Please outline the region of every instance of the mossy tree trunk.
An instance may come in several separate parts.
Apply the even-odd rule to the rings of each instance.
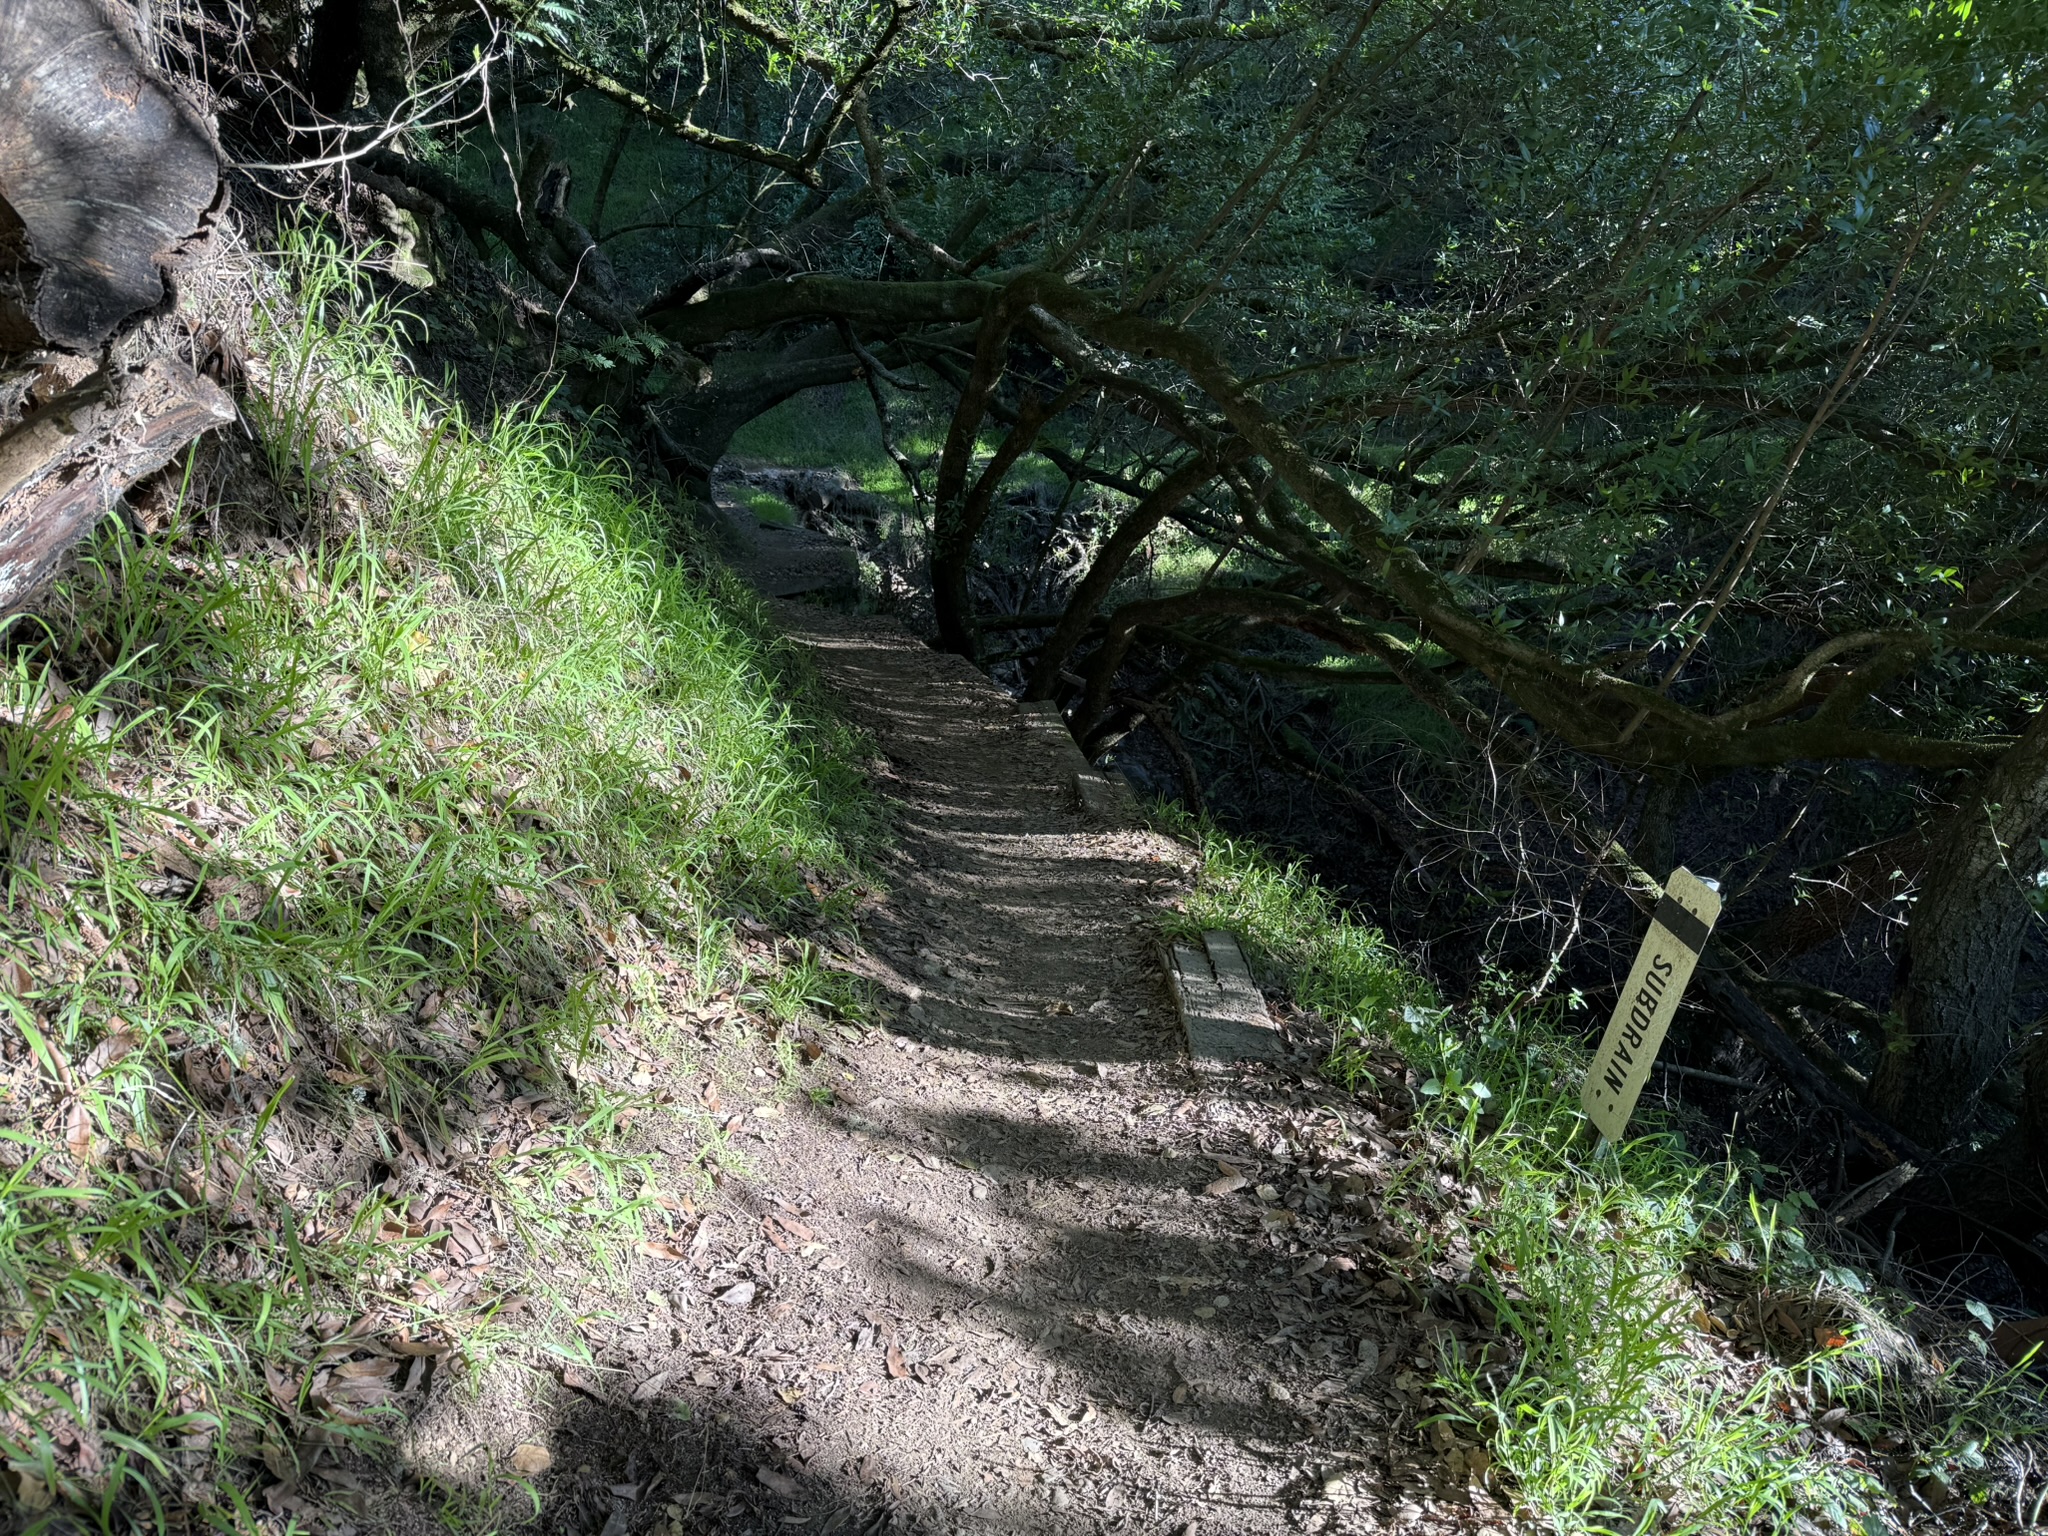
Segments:
[[[2043,864],[2040,839],[2048,824],[2048,712],[2042,713],[1951,813],[1934,841],[1933,853],[1909,929],[1907,959],[1897,996],[1901,1030],[1881,1060],[1873,1085],[1875,1107],[1911,1137],[1937,1147],[1954,1133],[2013,1047],[2013,990],[2022,942],[2037,917],[2029,897]]]

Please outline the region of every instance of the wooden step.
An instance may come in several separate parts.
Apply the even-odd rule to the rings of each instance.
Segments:
[[[1285,1042],[1235,938],[1226,931],[1214,930],[1203,933],[1200,948],[1176,942],[1171,949],[1168,977],[1187,1041],[1190,1057],[1197,1066],[1226,1066],[1241,1059],[1283,1064],[1288,1060]]]

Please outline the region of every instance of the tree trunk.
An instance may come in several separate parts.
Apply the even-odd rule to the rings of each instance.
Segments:
[[[218,168],[209,130],[154,74],[118,13],[91,0],[0,0],[0,263],[0,350],[23,350],[45,344],[92,354],[125,319],[162,301],[163,265],[198,231],[218,189]]]
[[[807,389],[850,382],[859,377],[864,365],[831,332],[818,332],[785,350],[773,363],[757,371],[727,379],[713,378],[689,393],[678,392],[654,403],[659,412],[660,446],[667,467],[696,496],[709,501],[711,474],[737,431],[762,414]]]
[[[111,378],[100,373],[32,415],[0,441],[0,616],[22,610],[59,567],[66,554],[137,480],[164,467],[197,435],[235,421],[234,405],[219,387],[181,362],[159,356],[138,373]]]
[[[1642,867],[1654,873],[1670,871],[1678,865],[1678,819],[1690,795],[1691,783],[1682,770],[1652,770],[1633,842],[1635,856]]]
[[[371,107],[381,117],[389,117],[401,107],[413,89],[409,45],[397,0],[361,0],[361,23],[362,67]]]
[[[2037,1164],[2048,1174],[2048,1021],[2037,1025],[2024,1061],[2023,1086],[2022,1129],[2027,1136]],[[2048,1176],[2044,1176],[2037,1185],[2048,1198]]]
[[[2024,1096],[2019,1122],[1998,1140],[1952,1164],[1907,1202],[1937,1234],[1959,1217],[1975,1232],[1965,1231],[1970,1238],[1988,1236],[1996,1248],[2025,1275],[2048,1276],[2048,1153],[2048,1021],[2037,1024],[2023,1051]]]
[[[1048,403],[1028,392],[1020,405],[1016,422],[978,478],[955,509],[941,515],[934,533],[930,570],[936,626],[945,647],[973,659],[978,644],[968,582],[975,545],[1003,479],[1035,441],[1045,425],[1069,405],[1082,386],[1076,382]]]
[[[951,420],[936,475],[930,555],[935,618],[939,647],[972,658],[975,644],[964,579],[977,529],[968,525],[967,478],[978,442],[980,429],[1003,372],[1019,306],[1007,293],[984,317],[977,340],[974,363]]]
[[[409,48],[396,0],[323,0],[313,14],[311,47],[306,72],[308,91],[318,111],[337,119],[347,116],[352,107],[359,73],[367,84],[370,107],[380,116],[392,115],[410,92]]]
[[[608,149],[595,185],[589,221],[589,229],[594,237],[602,238],[605,210],[612,184],[633,130],[640,121],[639,116],[621,106],[619,123]]]
[[[1025,695],[1028,700],[1051,700],[1058,688],[1061,670],[1080,642],[1129,561],[1160,523],[1215,474],[1215,467],[1199,457],[1187,461],[1169,473],[1131,509],[1106,542],[1067,603],[1056,628],[1039,652]]]
[[[1803,888],[1800,898],[1764,917],[1723,933],[1740,941],[1766,969],[1835,941],[1871,912],[1886,907],[1922,875],[1930,854],[1930,827],[1919,826],[1858,851],[1828,868],[1825,881],[1815,881]]]
[[[2027,896],[2043,863],[2039,839],[2048,825],[2048,711],[2044,711],[1951,813],[1935,837],[1924,884],[1913,909],[1904,972],[1895,997],[1903,1021],[1899,1036],[1889,1044],[1874,1076],[1874,1107],[1910,1136],[1937,1148],[1958,1130],[2013,1044],[2012,995],[2021,944],[2036,916]]]
[[[356,83],[363,64],[362,18],[360,0],[323,0],[313,14],[311,39],[305,72],[308,92],[316,109],[332,119],[345,116],[353,104]]]

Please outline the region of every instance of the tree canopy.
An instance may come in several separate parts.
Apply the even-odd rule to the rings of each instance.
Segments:
[[[2022,3],[1670,0],[1608,8],[1545,0],[1131,0],[984,6],[935,0],[614,0],[394,8],[384,0],[323,0],[312,21],[327,73],[279,123],[328,147],[340,171],[433,227],[443,260],[500,266],[583,403],[606,412],[700,496],[736,430],[807,388],[861,382],[930,518],[929,579],[938,642],[971,657],[1022,635],[1028,697],[1059,699],[1083,741],[1128,727],[1133,659],[1150,656],[1182,687],[1214,668],[1394,683],[1526,777],[1531,801],[1624,883],[1644,872],[1536,761],[1555,752],[1658,787],[1804,764],[1864,764],[1912,788],[1904,824],[1876,858],[1921,883],[1892,1025],[1868,1082],[1842,1089],[1908,1147],[1949,1143],[2026,1048],[2011,997],[2048,815],[2040,678],[2048,637],[2042,230],[2048,13]],[[998,606],[977,577],[1006,480],[1036,454],[1108,509],[1079,562]],[[1131,586],[1130,563],[1163,530],[1206,555],[1185,582]],[[941,450],[920,465],[892,435],[891,410],[913,399],[944,422]]]

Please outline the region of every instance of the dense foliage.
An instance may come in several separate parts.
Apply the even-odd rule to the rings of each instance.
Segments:
[[[2048,726],[2038,714],[2044,599],[2041,232],[2048,16],[2027,4],[1698,1],[1599,7],[1540,0],[1073,3],[1055,7],[652,0],[393,9],[386,0],[327,0],[271,17],[270,56],[299,61],[305,101],[282,105],[216,62],[215,84],[301,149],[314,108],[344,122],[312,134],[362,193],[355,205],[442,271],[531,292],[491,342],[566,376],[566,398],[647,442],[699,497],[739,429],[807,388],[862,382],[899,471],[928,515],[932,621],[941,644],[983,656],[992,633],[1024,637],[1025,691],[1062,700],[1080,737],[1099,745],[1220,675],[1360,678],[1404,687],[1511,780],[1521,798],[1621,886],[1647,892],[1671,860],[1670,819],[1691,788],[1728,773],[1862,770],[1876,852],[1841,865],[1830,896],[1719,959],[1716,1005],[1806,1093],[1858,1127],[1877,1158],[1939,1165],[2010,1234],[2048,1223],[2048,1046],[2014,1019],[2013,986],[2048,825]],[[1764,972],[1877,902],[1918,894],[1890,1017]],[[988,581],[1007,479],[1031,462],[1068,478],[1083,557]],[[1643,786],[1627,850],[1557,762]],[[1861,1061],[1806,1064],[1792,1007],[1856,1027]],[[1164,539],[1183,552],[1178,580],[1133,582],[1134,560]],[[906,408],[941,424],[929,456],[905,447]]]

